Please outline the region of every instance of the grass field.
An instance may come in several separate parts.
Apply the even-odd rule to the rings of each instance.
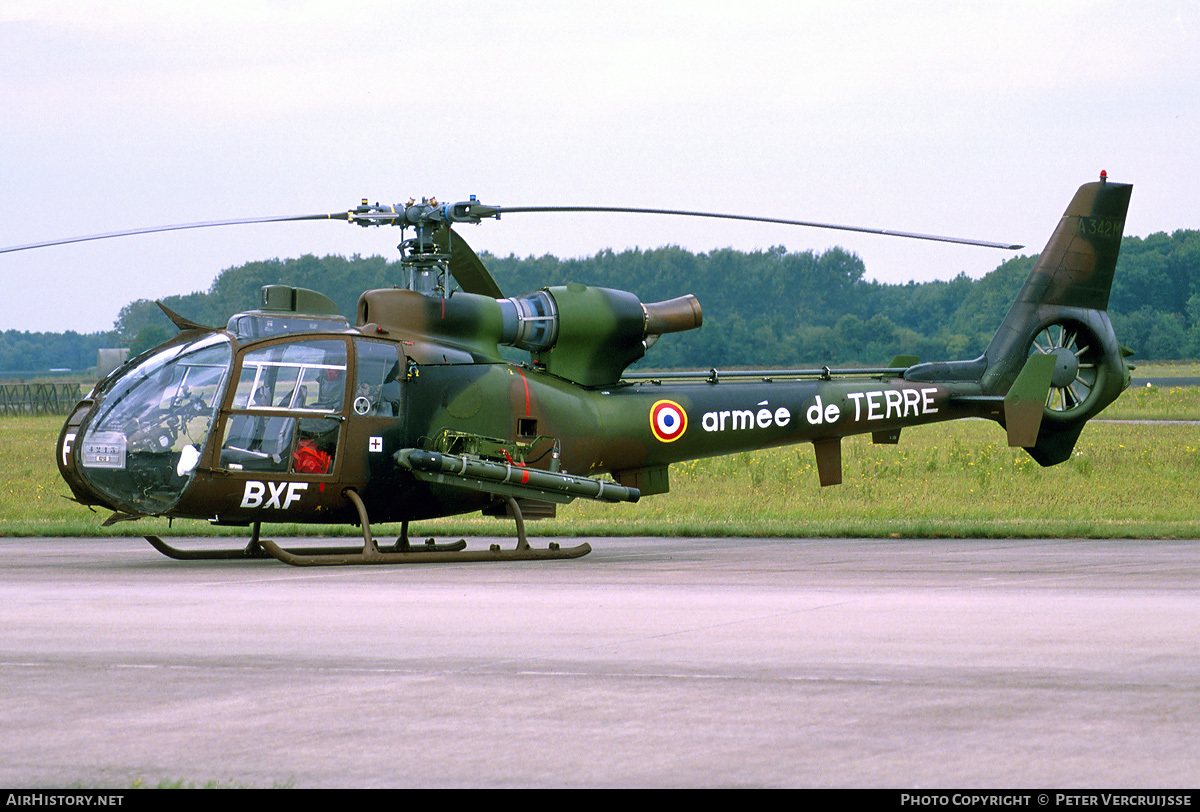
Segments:
[[[1200,377],[1200,362],[1191,360],[1185,361],[1160,361],[1142,362],[1134,360],[1135,367],[1134,376],[1143,378],[1156,377]]]
[[[1002,429],[987,421],[963,421],[905,431],[898,446],[874,446],[866,436],[844,441],[844,483],[832,488],[819,488],[812,447],[804,445],[679,464],[671,467],[671,492],[635,504],[605,505],[582,501],[560,508],[558,519],[529,524],[530,534],[605,535],[1003,537],[1200,537],[1200,511],[1196,504],[1196,483],[1200,476],[1200,427],[1163,421],[1200,419],[1200,388],[1133,388],[1086,429],[1070,461],[1044,470],[1021,449],[1008,449]],[[205,522],[148,520],[101,528],[108,511],[96,513],[70,501],[52,456],[62,417],[8,417],[0,419],[0,535],[245,535],[244,529],[210,528]],[[509,535],[512,523],[496,519],[464,518],[419,524],[413,528],[420,535]],[[274,526],[266,529],[274,535],[357,533],[353,527]],[[380,538],[397,533],[397,527],[375,527]],[[1106,422],[1113,419],[1158,421],[1145,423]]]
[[[1101,413],[1099,420],[1200,420],[1200,387],[1175,387],[1139,386],[1135,384],[1121,395],[1118,400]]]

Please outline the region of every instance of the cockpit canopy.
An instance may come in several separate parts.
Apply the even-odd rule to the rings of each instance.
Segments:
[[[221,403],[233,352],[230,337],[220,333],[171,344],[134,361],[101,383],[93,393],[98,407],[77,447],[80,463],[88,483],[113,503],[130,512],[150,514],[163,512],[174,504],[190,480]]]
[[[91,412],[80,416],[78,439],[68,428],[61,451],[65,467],[73,454],[80,499],[133,515],[171,515],[199,471],[217,471],[223,476],[267,472],[285,475],[335,476],[344,422],[350,416],[400,418],[405,359],[397,342],[361,336],[355,332],[299,333],[243,343],[224,332],[189,331],[167,345],[135,359],[99,384],[90,396]]]

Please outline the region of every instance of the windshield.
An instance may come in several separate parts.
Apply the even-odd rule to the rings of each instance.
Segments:
[[[219,333],[192,342],[166,347],[123,371],[104,388],[96,414],[84,434],[79,450],[84,477],[98,490],[132,513],[159,514],[174,506],[191,479],[221,401],[232,356],[230,340]]]

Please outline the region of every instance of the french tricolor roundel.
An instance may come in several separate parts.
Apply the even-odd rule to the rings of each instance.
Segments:
[[[683,435],[687,427],[688,420],[686,413],[680,405],[670,400],[660,400],[653,405],[650,411],[650,423],[653,434],[661,442],[673,442]]]

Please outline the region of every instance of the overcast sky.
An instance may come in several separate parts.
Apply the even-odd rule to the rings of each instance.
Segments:
[[[1148,2],[676,2],[374,2],[92,2],[4,2],[0,7],[0,150],[5,168],[0,203],[0,246],[160,224],[345,210],[364,197],[390,204],[425,195],[453,201],[473,194],[492,205],[616,205],[725,211],[1025,243],[1025,254],[1040,251],[1076,187],[1106,169],[1112,179],[1135,184],[1127,235],[1200,227],[1197,177],[1200,129],[1200,1]],[[395,255],[399,231],[328,223],[245,226],[127,238],[0,255],[0,330],[107,330],[127,301],[207,289],[219,270],[251,260],[315,253]],[[798,251],[841,245],[862,256],[869,276],[891,282],[982,275],[1015,253],[785,227],[634,216],[529,214],[462,230],[473,247],[498,254],[584,256],[602,249],[677,244],[694,251],[779,245]]]

